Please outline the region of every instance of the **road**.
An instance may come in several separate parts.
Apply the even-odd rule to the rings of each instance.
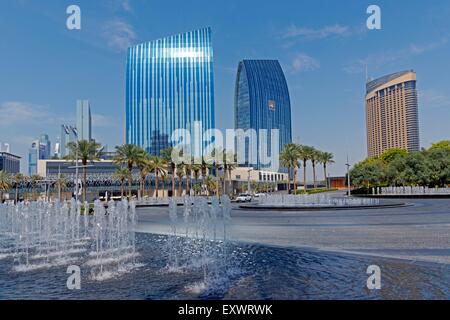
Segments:
[[[233,204],[232,219],[227,238],[237,242],[256,243],[271,246],[306,248],[316,250],[385,257],[450,264],[450,199],[431,199],[429,200],[407,200],[412,206],[399,208],[343,211],[295,212],[240,210],[237,204]],[[138,209],[139,222],[138,231],[142,232],[160,234],[170,234],[170,227],[167,207]]]

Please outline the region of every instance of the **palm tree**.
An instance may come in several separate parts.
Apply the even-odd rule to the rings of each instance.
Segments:
[[[43,179],[42,177],[36,174],[30,177],[30,180],[32,188],[32,200],[36,200],[35,190],[39,181]]]
[[[194,194],[197,195],[201,192],[201,186],[198,184],[194,184],[196,185],[193,185]]]
[[[202,166],[195,162],[195,159],[191,169],[193,173],[195,181],[194,187],[197,186],[198,186],[198,181],[200,174],[202,170]],[[194,194],[197,195],[199,188],[194,188]],[[201,191],[201,188],[200,189]]]
[[[61,175],[56,179],[55,184],[57,186],[58,190],[58,198],[60,202],[61,200],[61,193],[62,189],[66,188],[68,183],[68,182],[67,178],[63,175]]]
[[[142,149],[141,150],[140,155],[136,162],[136,164],[139,170],[140,182],[139,191],[139,195],[141,198],[144,197],[145,185],[145,181],[151,169],[149,164],[150,158],[149,154],[147,153]]]
[[[324,176],[326,183],[326,187],[328,188],[330,187],[328,182],[327,175],[327,165],[330,164],[334,163],[334,159],[333,161],[334,156],[332,153],[326,152],[321,152],[319,157],[319,161],[323,164]]]
[[[124,185],[125,179],[126,181],[129,176],[129,172],[128,168],[118,168],[114,174],[113,173],[113,178],[120,181],[121,183],[121,198],[125,197],[124,196]]]
[[[292,144],[288,144],[286,145],[285,145],[280,155],[280,159],[281,163],[283,166],[288,168],[288,187],[287,189],[289,195],[291,191],[291,168],[294,167],[298,157],[297,156],[298,150],[296,145]],[[294,186],[296,185],[294,180]],[[294,173],[295,175],[295,171],[294,169]]]
[[[132,195],[132,185],[133,179],[132,175],[133,171],[133,168],[142,158],[144,150],[136,145],[128,144],[116,147],[116,155],[113,160],[115,164],[122,166],[126,166],[129,172],[128,175],[128,198],[131,199]]]
[[[68,143],[67,147],[69,148],[69,154],[68,158],[75,161],[80,161],[80,159],[82,163],[83,175],[83,201],[86,201],[87,189],[87,168],[88,162],[92,162],[100,159],[101,153],[102,153],[100,144],[94,141],[81,140],[77,142],[72,142]]]
[[[207,176],[204,181],[204,183],[206,187],[208,192],[208,196],[212,193],[214,193],[217,189],[217,182],[214,178],[213,176]]]
[[[19,198],[19,194],[18,189],[19,191],[19,185],[25,180],[25,176],[23,174],[19,173],[18,173],[14,176],[15,192],[15,202],[17,205]]]
[[[312,166],[313,170],[313,174],[314,188],[315,190],[317,188],[316,171],[316,165],[319,160],[320,156],[320,151],[313,149],[312,153],[310,155],[310,159]]]
[[[202,159],[201,164],[202,162],[201,167],[201,172],[202,180],[204,181],[206,177],[209,173],[210,165],[204,160],[206,159]]]
[[[303,159],[303,165],[304,175],[303,173],[304,179],[304,189],[306,193],[307,187],[307,162],[311,159],[312,155],[315,150],[313,147],[301,145],[299,147],[300,154],[299,157],[302,161]]]
[[[164,178],[166,176],[167,172],[167,162],[163,158],[155,156],[151,156],[149,163],[150,168],[152,173],[153,171],[155,175],[155,182],[156,196],[158,199],[159,195],[159,178],[160,176]]]
[[[178,164],[176,168],[176,174],[178,178],[178,196],[182,196],[182,180],[185,175],[185,165],[183,164]]]
[[[226,189],[225,186],[227,179],[227,175],[228,173],[229,193],[232,191],[232,183],[231,174],[233,169],[235,169],[237,161],[237,154],[232,153],[229,151],[224,150],[223,154],[223,158],[224,178],[224,194]]]
[[[161,156],[170,167],[171,181],[172,187],[171,185],[172,192],[172,196],[175,196],[175,176],[176,164],[173,160],[172,157],[173,147],[171,147],[161,150]]]
[[[191,191],[191,180],[193,168],[194,164],[193,163],[194,160],[192,158],[191,163],[189,163],[185,164],[186,182],[186,195],[190,195]]]
[[[3,171],[0,171],[0,203],[3,203],[3,194],[11,189],[13,180],[10,174],[5,171],[1,170]]]
[[[213,166],[212,165],[208,163],[207,159],[203,158],[202,157],[201,166],[202,186],[202,187],[207,185],[205,181],[208,176],[209,176],[210,170],[211,170]]]

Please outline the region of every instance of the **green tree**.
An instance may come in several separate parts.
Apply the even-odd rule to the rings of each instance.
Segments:
[[[386,165],[385,170],[385,178],[388,185],[393,186],[404,186],[406,183],[405,177],[402,173],[406,170],[407,163],[406,165],[406,157],[397,157],[391,161]]]
[[[83,177],[83,201],[86,201],[87,189],[87,168],[88,162],[92,162],[100,159],[101,153],[101,145],[94,141],[81,140],[77,142],[72,142],[68,143],[67,147],[69,148],[69,154],[68,158],[74,161],[81,161],[82,165]]]
[[[450,148],[441,147],[437,148],[432,148],[423,153],[427,161],[430,179],[429,184],[432,188],[436,186],[444,187],[450,184]]]
[[[397,158],[405,158],[408,156],[408,152],[406,150],[398,148],[393,148],[384,152],[379,158],[388,164]]]
[[[437,142],[432,144],[432,146],[427,150],[430,151],[443,149],[450,150],[450,140],[444,140]]]
[[[359,163],[354,166],[350,173],[351,179],[354,185],[360,187],[369,187],[378,185],[384,181],[385,177],[385,169],[383,160],[378,159],[369,159]]]

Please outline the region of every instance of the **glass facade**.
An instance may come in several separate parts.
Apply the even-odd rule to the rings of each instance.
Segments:
[[[91,141],[92,139],[92,121],[90,104],[88,100],[78,100],[77,103],[76,115],[77,119],[76,126],[78,134],[78,140],[82,140]]]
[[[193,130],[194,122],[201,121],[203,130],[214,129],[214,94],[213,71],[213,54],[210,27],[193,31],[142,44],[129,48],[127,60],[126,95],[126,143],[142,146],[149,154],[160,155],[161,150],[171,146],[171,136],[174,130],[181,129]]]
[[[291,111],[290,98],[287,83],[282,69],[280,63],[276,60],[245,60],[239,63],[235,91],[235,128],[244,130],[253,129],[257,131],[257,145],[256,150],[261,150],[261,144],[259,131],[263,129],[268,130],[267,149],[268,153],[272,154],[270,139],[270,129],[279,129],[279,150],[273,150],[277,157],[285,145],[292,142]],[[262,155],[258,152],[257,157],[252,157],[251,152],[256,149],[250,146],[250,142],[246,139],[245,152],[246,166],[253,167],[258,170],[271,167],[263,165],[261,159]],[[252,159],[257,159],[256,164]]]

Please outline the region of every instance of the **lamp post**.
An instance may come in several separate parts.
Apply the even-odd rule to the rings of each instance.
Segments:
[[[248,194],[251,194],[251,190],[249,189],[251,189],[250,178],[250,174],[253,170],[253,168],[249,168],[248,171],[248,184],[247,188]]]
[[[351,187],[350,174],[350,170],[351,164],[349,163],[349,159],[347,154],[347,164],[346,162],[347,170],[347,179],[348,189],[347,193],[348,191],[348,195],[350,198],[351,194]]]
[[[67,167],[70,169],[71,169],[75,168],[76,172],[75,174],[76,176],[75,181],[76,179],[75,192],[75,199],[78,204],[78,199],[79,189],[78,185],[79,183],[78,174],[78,170],[81,168],[86,168],[93,167],[93,165],[87,165],[79,166],[78,163],[78,159],[75,161],[77,161],[75,166]],[[87,187],[85,186],[84,186],[85,188]]]

